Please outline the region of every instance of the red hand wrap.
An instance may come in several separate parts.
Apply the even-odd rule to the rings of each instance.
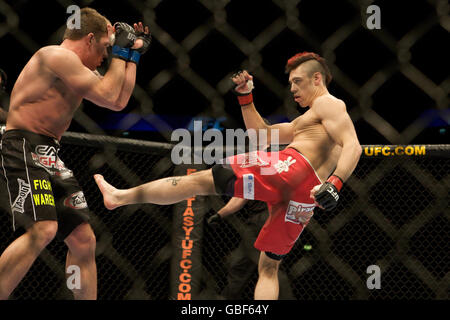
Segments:
[[[329,182],[331,183],[337,188],[338,192],[340,191],[343,185],[343,183],[342,179],[335,175],[333,175],[328,178],[327,182]]]
[[[253,103],[253,97],[251,91],[248,95],[238,96],[238,100],[240,105],[243,106],[248,105],[252,103]]]

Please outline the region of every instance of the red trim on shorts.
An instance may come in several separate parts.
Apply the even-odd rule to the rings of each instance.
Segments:
[[[236,176],[234,195],[241,198],[245,197],[244,193],[252,193],[252,199],[264,201],[268,204],[270,214],[265,224],[261,230],[254,245],[258,250],[281,255],[287,254],[292,248],[303,230],[307,225],[315,207],[314,200],[310,198],[310,192],[313,187],[322,184],[315,171],[305,156],[293,148],[287,148],[279,152],[279,156],[272,158],[274,152],[258,151],[252,154],[241,154],[233,157],[231,166]],[[274,168],[274,173],[269,175],[262,174],[260,170],[270,168]],[[252,175],[252,182],[248,187],[244,182],[244,176]],[[243,187],[247,188],[245,192]]]

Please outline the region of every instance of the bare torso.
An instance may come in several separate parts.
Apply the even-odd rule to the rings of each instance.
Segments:
[[[7,130],[16,129],[21,129],[53,137],[59,140],[70,124],[74,114],[83,99],[69,88],[47,67],[46,54],[51,50],[61,50],[60,46],[49,46],[42,48],[36,52],[23,69],[16,82],[11,95],[9,113],[7,121]]]
[[[294,136],[293,141],[287,146],[297,150],[305,156],[309,161],[322,181],[325,181],[334,170],[341,153],[342,147],[335,143],[326,131],[320,119],[314,111],[313,107],[293,121],[294,127]]]

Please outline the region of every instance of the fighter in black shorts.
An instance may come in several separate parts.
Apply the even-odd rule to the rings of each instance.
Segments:
[[[61,45],[43,47],[35,53],[19,75],[12,92],[6,126],[1,143],[1,171],[6,183],[14,228],[24,225],[26,232],[9,245],[0,257],[0,299],[7,299],[45,247],[56,237],[64,241],[68,248],[66,266],[77,266],[80,272],[80,286],[72,289],[75,299],[97,299],[97,272],[95,260],[96,239],[89,222],[89,210],[82,191],[71,170],[65,167],[58,155],[60,138],[69,126],[73,115],[84,98],[100,106],[116,111],[122,110],[126,106],[134,88],[137,67],[141,54],[145,53],[150,43],[150,31],[140,23],[133,26],[123,23],[115,23],[114,28],[106,18],[92,8],[82,8],[80,12],[80,28],[67,28]],[[108,70],[103,77],[96,70],[108,55],[108,48],[112,45],[112,59]]]
[[[58,140],[45,136],[22,130],[8,130],[3,136],[2,143],[2,169],[6,179],[9,198],[11,206],[13,225],[14,231],[18,225],[28,229],[37,221],[53,220],[58,221],[58,230],[56,236],[63,241],[77,226],[89,220],[89,210],[83,193],[72,171],[66,168],[58,155],[60,147]]]

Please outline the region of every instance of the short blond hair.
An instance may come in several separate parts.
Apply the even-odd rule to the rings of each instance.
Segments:
[[[80,10],[80,28],[76,28],[70,29],[66,27],[66,29],[64,33],[63,40],[67,39],[72,40],[78,40],[82,38],[88,34],[92,32],[97,40],[101,37],[107,35],[108,31],[107,27],[109,20],[93,8],[85,7]]]

